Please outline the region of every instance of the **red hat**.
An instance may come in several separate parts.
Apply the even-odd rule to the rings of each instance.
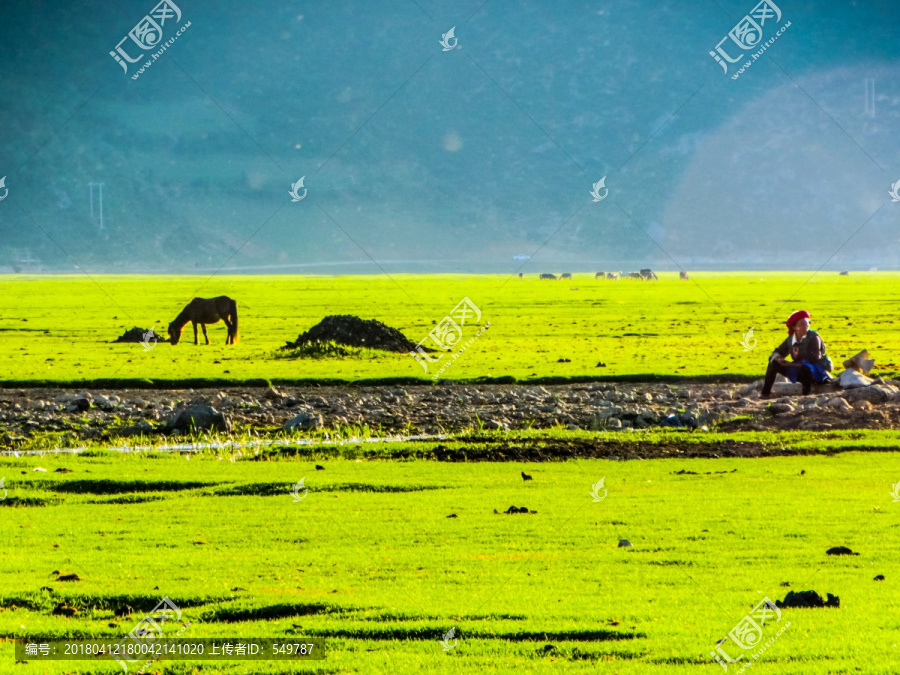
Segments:
[[[809,313],[805,310],[801,310],[794,313],[790,316],[786,322],[786,327],[787,325],[789,331],[792,331],[794,324],[799,320],[804,318],[809,319],[811,318]]]

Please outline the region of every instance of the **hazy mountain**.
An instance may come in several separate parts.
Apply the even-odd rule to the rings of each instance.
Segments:
[[[900,179],[899,6],[889,2],[780,2],[762,27],[764,41],[782,33],[755,62],[749,51],[725,73],[709,53],[755,5],[736,1],[510,2],[345,1],[176,3],[161,26],[164,42],[179,36],[141,73],[153,50],[141,51],[127,33],[157,6],[151,0],[83,3],[6,2],[0,29],[0,174],[9,193],[0,203],[0,271],[24,270],[161,271],[216,270],[338,272],[379,271],[513,271],[523,264],[512,257],[530,255],[522,271],[658,268],[735,268],[900,267],[900,203],[891,202],[890,186]],[[139,61],[123,69],[110,54],[124,37],[122,51]],[[608,197],[595,203],[589,191],[604,175]],[[303,176],[306,197],[293,203],[288,190]],[[735,57],[739,48],[728,38],[722,48]]]

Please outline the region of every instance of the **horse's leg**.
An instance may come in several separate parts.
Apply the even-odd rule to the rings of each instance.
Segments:
[[[192,320],[193,329],[195,340],[195,345],[199,345],[198,336],[197,323],[193,321]]]
[[[209,345],[210,343],[207,332],[206,325],[206,324],[201,323],[201,325],[206,345]]]
[[[229,316],[223,315],[223,320],[227,328],[227,332],[226,345],[234,344],[233,335],[234,325],[232,321]]]

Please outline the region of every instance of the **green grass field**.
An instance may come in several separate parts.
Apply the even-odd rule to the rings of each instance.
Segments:
[[[0,458],[8,496],[1,504],[0,633],[5,638],[29,635],[119,638],[165,595],[173,599],[192,623],[183,637],[305,637],[325,640],[327,659],[289,667],[279,662],[168,662],[165,673],[355,672],[438,673],[486,672],[671,673],[720,672],[708,654],[761,598],[780,599],[789,591],[811,589],[840,596],[841,609],[783,610],[782,621],[764,629],[765,641],[791,622],[751,670],[776,674],[896,673],[900,627],[895,610],[900,504],[891,502],[890,487],[900,473],[900,456],[891,452],[760,459],[619,461],[589,460],[538,464],[355,460],[347,458],[272,455],[264,461],[222,461],[216,456],[99,453],[85,457]],[[1,672],[32,673],[122,672],[80,660],[12,666],[12,643],[0,646]],[[824,550],[837,544],[851,547],[859,557],[827,557]],[[309,493],[294,503],[289,486],[305,476]],[[73,618],[50,614],[59,602],[80,610]],[[457,645],[444,653],[439,640],[453,626]],[[604,477],[607,496],[595,503],[588,493]],[[511,505],[527,506],[534,514],[494,515]],[[131,619],[113,617],[113,610],[126,603],[136,608]],[[53,572],[78,574],[80,581],[58,582]],[[620,537],[630,539],[634,548],[617,548]],[[534,477],[527,484],[518,476],[522,469]]]
[[[446,379],[514,377],[521,381],[549,378],[667,375],[761,376],[767,355],[786,336],[782,321],[797,307],[809,310],[836,364],[867,347],[884,375],[898,371],[899,273],[855,273],[845,278],[833,273],[695,273],[690,281],[679,281],[674,273],[661,273],[659,282],[595,281],[591,275],[576,275],[572,281],[540,281],[535,277],[474,276],[222,277],[13,277],[0,283],[0,379],[8,384],[38,382],[79,384],[100,379],[166,382],[196,380],[353,380],[432,377],[410,355],[363,351],[350,358],[286,359],[277,349],[330,314],[349,314],[382,320],[417,343],[466,296],[482,310],[482,323],[492,324],[441,376]],[[189,325],[179,346],[161,344],[146,352],[140,344],[109,344],[133,325],[162,331],[193,296],[209,297],[227,293],[239,302],[241,342],[226,348],[223,323],[210,328],[212,344],[194,347]],[[740,340],[752,326],[756,348],[745,352]],[[477,331],[466,327],[465,340]]]
[[[895,610],[900,506],[889,493],[900,478],[897,434],[889,429],[775,432],[715,429],[700,434],[656,429],[630,433],[555,429],[487,433],[477,429],[439,442],[452,451],[476,442],[495,450],[517,442],[589,439],[624,456],[638,445],[682,449],[736,442],[811,453],[807,456],[615,461],[584,459],[543,463],[434,461],[435,441],[305,446],[230,459],[229,451],[116,453],[91,442],[80,455],[0,456],[0,673],[121,673],[119,666],[80,661],[13,663],[12,637],[100,637],[118,641],[166,595],[177,603],[190,626],[182,637],[313,638],[325,641],[326,659],[302,663],[194,661],[156,663],[149,672],[192,673],[634,673],[722,673],[709,652],[763,598],[782,599],[789,590],[839,595],[841,609],[783,610],[782,621],[764,627],[763,641],[778,637],[747,672],[789,674],[896,673],[900,627]],[[884,375],[896,373],[898,274],[695,274],[689,283],[663,273],[659,282],[602,282],[577,274],[572,282],[487,276],[307,277],[182,277],[14,278],[0,283],[0,385],[187,385],[271,381],[429,379],[411,356],[362,350],[344,358],[286,358],[276,349],[331,313],[379,319],[417,341],[467,296],[491,325],[442,376],[458,380],[679,376],[760,377],[767,354],[786,334],[781,322],[793,309],[808,308],[836,363],[867,347]],[[148,352],[140,345],[109,342],[134,325],[162,330],[191,297],[228,294],[239,302],[241,342],[226,348],[223,324],[211,328],[212,346],[160,344]],[[47,450],[61,444],[60,432],[40,431],[17,450]],[[308,441],[374,432],[351,427],[302,433]],[[745,655],[727,671],[734,674],[752,657],[726,641],[730,656]],[[827,557],[826,548],[850,546],[859,556]],[[310,492],[294,502],[290,489],[303,477]],[[758,346],[746,352],[740,342],[752,325]],[[608,492],[596,503],[589,492],[602,477]],[[453,627],[457,642],[446,652],[439,641]],[[504,515],[512,504],[537,513]],[[124,604],[135,608],[131,617],[114,616]],[[272,426],[263,436],[288,438]],[[187,441],[223,440],[198,434]]]

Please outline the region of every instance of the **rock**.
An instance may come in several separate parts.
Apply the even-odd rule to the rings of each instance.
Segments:
[[[775,402],[771,404],[768,409],[772,414],[786,414],[790,413],[794,411],[794,406],[788,403]]]
[[[283,398],[283,395],[279,392],[273,387],[269,387],[263,395],[263,398],[270,400],[279,400]]]
[[[66,412],[83,412],[89,410],[91,406],[91,403],[89,398],[85,396],[81,396],[71,401],[71,402],[66,408]]]
[[[308,430],[320,428],[324,424],[321,415],[304,411],[284,423],[283,428],[285,431]]]
[[[631,547],[633,546],[631,542],[629,540],[625,539],[621,539],[618,544],[618,547]]]
[[[874,386],[856,388],[848,390],[843,394],[848,402],[852,404],[862,400],[867,401],[873,404],[879,404],[884,403],[892,399],[895,393],[885,385],[872,385]]]
[[[870,411],[874,409],[874,406],[869,401],[865,400],[857,400],[851,405],[854,409],[866,411]]]
[[[859,555],[859,553],[853,552],[850,548],[842,546],[834,547],[827,550],[826,553],[828,555]]]
[[[793,396],[802,395],[803,388],[801,383],[792,383],[787,381],[785,382],[777,382],[772,386],[771,394],[776,397]]]
[[[208,405],[194,404],[186,407],[176,413],[167,420],[166,427],[171,430],[176,428],[186,430],[194,429],[199,430],[205,430],[214,429],[220,431],[227,432],[231,431],[231,423],[223,414]]]
[[[484,428],[489,430],[493,430],[506,429],[507,425],[500,421],[493,419],[489,419],[484,424]]]
[[[824,601],[818,593],[811,590],[799,592],[790,591],[783,601],[776,600],[776,606],[780,608],[818,608],[827,607],[840,608],[840,598],[827,592],[827,601]]]
[[[114,409],[115,405],[110,399],[102,395],[98,395],[94,400],[94,404],[98,407],[104,410],[110,410]]]
[[[760,392],[765,381],[761,379],[741,388],[738,392],[738,397],[747,397],[751,394],[755,392]]]
[[[836,396],[827,401],[823,406],[827,408],[833,408],[839,410],[847,410],[851,409],[851,405],[847,401],[847,400],[839,396]]]

